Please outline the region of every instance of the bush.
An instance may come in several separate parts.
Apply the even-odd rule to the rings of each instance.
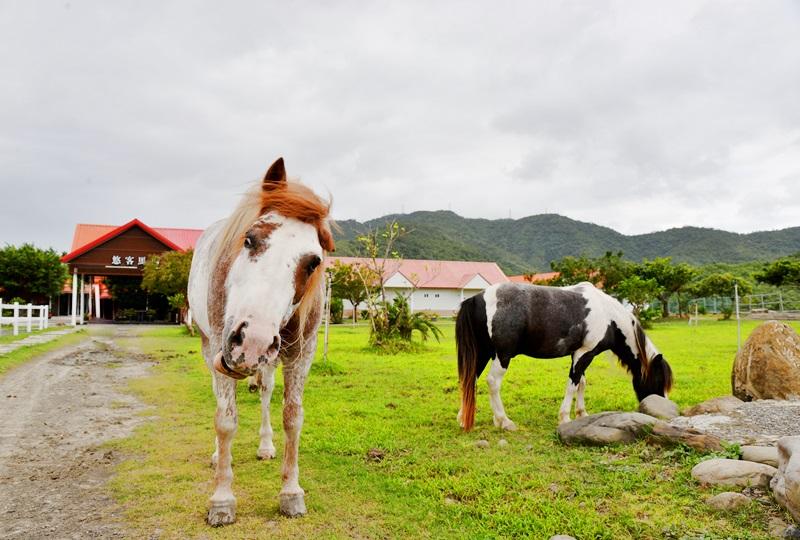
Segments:
[[[343,321],[343,299],[335,297],[331,299],[330,308],[331,322],[334,324],[341,324]]]
[[[731,317],[733,313],[733,307],[731,306],[725,306],[727,307],[723,307],[720,309],[720,313],[722,316],[722,320],[729,320]]]
[[[438,342],[442,333],[429,316],[422,312],[412,313],[406,298],[402,296],[396,296],[391,303],[383,302],[378,305],[379,311],[372,316],[372,330],[370,336],[370,343],[373,347],[387,351],[397,352],[409,349],[412,345],[412,336],[414,331],[418,331],[423,342],[432,334]]]

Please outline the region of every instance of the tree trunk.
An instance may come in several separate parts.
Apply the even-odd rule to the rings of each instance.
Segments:
[[[664,318],[668,318],[669,316],[669,296],[663,296],[659,298],[662,304],[662,317]]]

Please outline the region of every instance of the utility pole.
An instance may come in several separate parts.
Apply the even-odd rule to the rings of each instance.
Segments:
[[[738,285],[737,283],[734,283],[735,303],[735,308],[737,323],[737,352],[741,350],[741,324],[739,304]]]

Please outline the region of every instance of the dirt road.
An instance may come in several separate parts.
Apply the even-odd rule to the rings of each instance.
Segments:
[[[106,485],[120,456],[100,445],[110,440],[127,436],[144,417],[139,414],[144,406],[126,392],[125,384],[129,379],[145,375],[151,363],[143,355],[123,350],[114,342],[118,337],[136,337],[137,327],[106,327],[100,330],[93,329],[88,340],[80,344],[46,354],[15,369],[0,378],[0,539],[75,538],[120,538],[125,536],[119,517],[120,511],[111,498]]]

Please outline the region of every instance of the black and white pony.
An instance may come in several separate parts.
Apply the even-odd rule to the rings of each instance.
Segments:
[[[666,397],[672,385],[672,373],[668,364],[646,335],[637,319],[619,302],[590,283],[584,283],[567,287],[551,287],[512,283],[489,286],[484,292],[462,302],[456,324],[458,367],[462,398],[458,421],[467,432],[474,424],[476,382],[488,362],[492,361],[487,380],[495,426],[514,431],[517,427],[506,415],[500,396],[501,382],[512,358],[519,354],[540,358],[555,358],[571,355],[572,361],[564,399],[560,408],[559,423],[569,422],[573,398],[577,392],[576,417],[585,416],[584,390],[586,382],[584,374],[593,358],[603,351],[611,350],[632,375],[634,391],[640,401],[649,395],[656,394]]]

